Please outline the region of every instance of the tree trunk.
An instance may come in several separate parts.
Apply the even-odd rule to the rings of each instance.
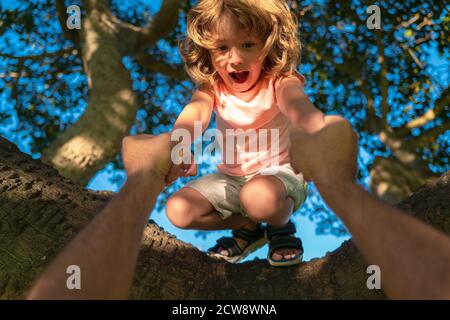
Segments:
[[[140,50],[152,45],[162,37],[167,35],[176,25],[180,5],[178,1],[166,0],[161,8],[166,11],[161,11],[155,18],[156,23],[145,29],[140,29],[119,20],[110,11],[108,1],[98,1],[86,0],[86,15],[82,19],[83,23],[80,32],[83,65],[88,79],[89,96],[86,111],[77,121],[57,138],[42,154],[42,160],[57,169],[61,175],[82,185],[86,185],[95,174],[109,162],[113,160],[120,149],[121,141],[128,133],[133,124],[138,110],[141,105],[137,95],[133,92],[131,75],[122,62],[123,56],[136,54],[135,50]]]
[[[321,258],[317,258],[293,268],[272,268],[264,259],[235,265],[210,258],[192,246],[182,242],[150,222],[146,228],[130,298],[136,299],[345,299],[349,298],[366,299],[385,299],[383,291],[366,289],[367,264],[351,241],[347,241],[334,251]],[[0,137],[0,299],[20,299],[47,264],[75,234],[90,221],[112,195],[112,193],[88,191],[59,176],[54,169],[20,152],[16,146]],[[400,207],[450,234],[450,172],[437,181],[423,186],[411,197],[403,202]]]

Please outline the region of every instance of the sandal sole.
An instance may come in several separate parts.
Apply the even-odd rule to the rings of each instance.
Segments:
[[[267,258],[267,259],[270,265],[276,267],[282,267],[293,266],[301,263],[302,262],[303,254],[293,259],[287,260],[279,260],[279,261],[271,259],[269,255]]]
[[[227,261],[227,262],[232,263],[237,263],[242,260],[244,259],[253,252],[263,246],[267,243],[267,239],[268,238],[264,237],[259,240],[246,247],[241,255],[230,257],[222,255],[218,253],[216,253],[208,252],[207,254],[212,257]]]

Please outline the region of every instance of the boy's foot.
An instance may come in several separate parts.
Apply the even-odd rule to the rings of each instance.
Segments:
[[[245,248],[248,242],[247,240],[240,238],[234,237],[234,239],[239,247],[242,249]],[[248,226],[244,226],[243,229],[248,230],[253,232],[256,231],[257,227],[258,227],[258,223],[252,221],[251,223],[250,221]],[[219,247],[217,251],[222,255],[224,256],[228,256],[228,251],[225,249],[221,247]]]
[[[295,259],[302,255],[303,250],[296,248],[279,248],[281,249],[274,250],[272,254],[272,259],[276,261],[285,260]],[[243,251],[246,247],[248,241],[240,238],[234,237],[233,239],[235,240],[238,247]],[[221,256],[228,257],[229,253],[225,248],[220,247],[216,250]],[[257,229],[258,225],[256,222],[249,227],[245,227],[246,230],[253,231]],[[294,234],[289,236],[294,237]],[[274,240],[276,237],[274,235]]]
[[[303,253],[302,241],[294,236],[296,231],[294,224],[289,221],[284,227],[275,227],[268,225],[267,228],[267,236],[269,243],[269,250],[267,258],[268,262],[273,266],[290,266],[298,264],[302,261]]]
[[[278,261],[284,259],[293,259],[301,255],[302,253],[303,252],[299,249],[284,248],[280,249],[273,251],[272,258],[273,260]],[[295,238],[294,234],[293,236],[292,234],[291,237]],[[274,239],[276,238],[275,236]]]
[[[265,231],[261,224],[258,223],[254,228],[250,229],[243,228],[232,231],[233,237],[223,237],[217,240],[217,244],[208,250],[208,255],[223,259],[232,263],[236,263],[248,256],[248,255],[268,242],[265,236]]]
[[[287,259],[292,259],[302,254],[301,250],[297,249],[287,248],[280,248],[282,249],[275,250],[272,255],[272,259],[278,261],[278,260]],[[236,241],[237,245],[241,248],[245,248],[247,241],[239,238],[234,238]],[[224,256],[228,256],[228,251],[220,247],[218,250],[219,253]],[[248,230],[252,230],[252,231],[256,229],[256,222],[255,225],[252,229],[248,228]],[[294,237],[294,234],[290,236]]]

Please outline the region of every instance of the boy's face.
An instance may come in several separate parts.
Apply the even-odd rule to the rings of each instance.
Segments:
[[[234,20],[230,13],[224,15],[218,25],[215,40],[216,48],[210,51],[211,58],[214,67],[228,88],[233,92],[245,92],[250,90],[256,83],[261,75],[264,59],[261,54],[263,47],[263,43],[257,35],[245,32]]]

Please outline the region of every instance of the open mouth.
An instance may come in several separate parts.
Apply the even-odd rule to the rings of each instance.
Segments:
[[[243,71],[239,72],[231,72],[230,75],[233,79],[235,82],[240,83],[244,83],[247,79],[249,75],[249,71]]]

